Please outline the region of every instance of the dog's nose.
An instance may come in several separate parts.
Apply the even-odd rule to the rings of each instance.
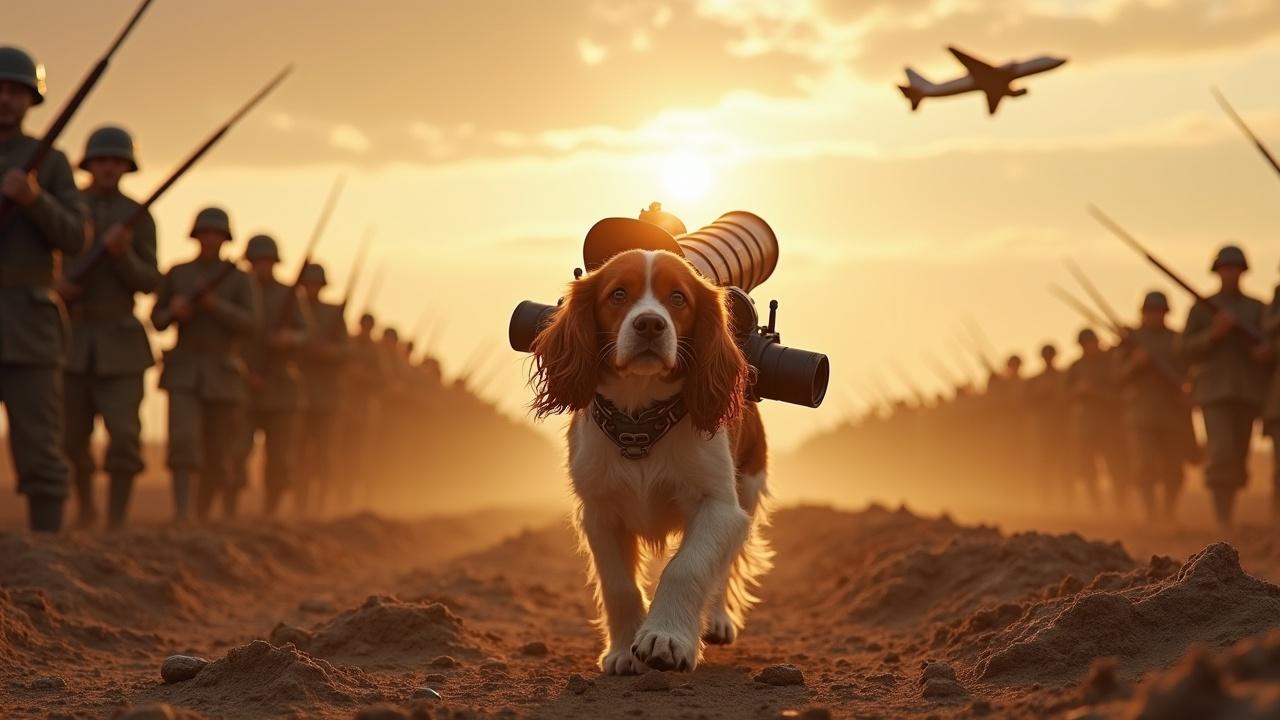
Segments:
[[[643,338],[652,340],[658,337],[666,328],[666,322],[662,317],[655,313],[642,313],[632,320],[633,329]]]

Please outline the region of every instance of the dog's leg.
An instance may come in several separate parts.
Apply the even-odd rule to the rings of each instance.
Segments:
[[[598,622],[604,636],[605,649],[598,661],[605,674],[627,675],[640,673],[646,668],[632,653],[630,643],[645,617],[645,599],[637,581],[640,557],[638,540],[635,536],[625,531],[615,519],[585,506],[580,515],[579,526],[590,551],[592,564],[591,571],[600,616]]]
[[[768,524],[766,473],[761,471],[739,476],[737,482],[739,503],[752,520],[749,537],[732,563],[716,586],[718,590],[713,595],[708,605],[702,638],[707,644],[730,645],[744,626],[746,613],[758,600],[753,591],[758,585],[758,578],[771,569],[773,553],[760,529]]]
[[[716,584],[724,579],[731,564],[746,540],[750,529],[750,519],[735,501],[706,497],[687,526],[680,547],[662,573],[648,617],[636,635],[632,652],[649,666],[659,669],[693,670],[697,665],[702,613],[712,593],[717,590]]]

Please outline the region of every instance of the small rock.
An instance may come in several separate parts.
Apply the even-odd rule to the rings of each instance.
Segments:
[[[182,655],[172,655],[163,662],[161,669],[161,676],[165,683],[170,684],[192,679],[209,664],[208,660],[198,657]]]
[[[923,666],[919,684],[924,685],[930,680],[937,679],[946,680],[956,684],[957,677],[953,668],[947,663],[931,661],[927,661]]]
[[[302,612],[318,614],[331,614],[336,612],[336,607],[332,601],[326,598],[318,597],[313,597],[305,599],[299,603],[299,608]]]
[[[452,657],[447,655],[442,655],[435,658],[431,663],[431,667],[442,668],[453,668],[457,667],[459,663]]]
[[[131,708],[116,717],[116,720],[177,720],[181,717],[172,706],[165,703],[160,703]]]
[[[832,720],[833,717],[830,710],[824,707],[815,706],[799,709],[788,709],[781,712],[778,717],[787,720]]]
[[[541,641],[534,641],[525,644],[520,649],[522,654],[530,656],[544,656],[548,654],[549,650],[546,644]]]
[[[442,698],[439,692],[432,688],[428,687],[421,687],[414,690],[412,697],[414,699],[441,700]]]
[[[508,669],[508,664],[501,660],[493,658],[488,658],[480,666],[481,671],[493,671],[506,672]]]
[[[424,676],[423,681],[426,683],[434,685],[441,684],[445,682],[447,678],[444,674],[438,673],[431,673]]]
[[[658,670],[651,670],[639,678],[635,684],[636,689],[643,691],[666,691],[670,689],[670,683],[666,673]]]
[[[785,686],[804,685],[803,673],[793,665],[787,664],[768,666],[755,676],[756,681],[775,686]]]
[[[65,690],[67,686],[66,680],[59,676],[45,676],[34,679],[30,684],[30,688],[36,690]]]
[[[938,677],[928,679],[925,682],[921,692],[923,697],[928,698],[953,697],[965,694],[964,690],[956,681]]]
[[[271,644],[277,646],[292,644],[298,649],[305,650],[310,644],[312,637],[310,633],[303,629],[280,622],[273,628],[268,639]]]
[[[382,704],[368,707],[362,709],[355,715],[354,720],[409,720],[409,717],[399,709],[389,705]]]
[[[575,673],[570,675],[566,682],[566,690],[575,695],[581,695],[595,686],[595,682],[587,679],[580,675]]]

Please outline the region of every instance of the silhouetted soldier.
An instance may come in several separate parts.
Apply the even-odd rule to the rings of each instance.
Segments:
[[[1072,433],[1079,474],[1096,507],[1101,507],[1099,461],[1106,467],[1117,509],[1122,509],[1131,478],[1128,455],[1123,426],[1122,410],[1112,356],[1103,350],[1095,332],[1086,328],[1077,335],[1082,355],[1067,372],[1067,386],[1072,405]]]
[[[1220,277],[1221,289],[1209,299],[1192,307],[1186,323],[1181,345],[1184,356],[1194,367],[1194,397],[1202,412],[1207,439],[1206,480],[1213,495],[1216,515],[1220,526],[1229,526],[1232,518],[1235,494],[1247,484],[1247,466],[1253,429],[1263,400],[1267,381],[1265,365],[1270,360],[1270,348],[1256,344],[1247,334],[1236,327],[1238,322],[1260,333],[1265,306],[1261,302],[1245,295],[1240,288],[1240,277],[1249,268],[1244,253],[1238,246],[1226,245],[1218,253],[1210,269]]]
[[[33,173],[21,169],[40,143],[23,132],[23,123],[30,108],[44,101],[44,70],[26,53],[13,47],[0,48],[0,203],[9,207],[0,222],[0,399],[5,405],[9,420],[9,445],[18,477],[18,491],[27,496],[31,530],[56,533],[61,527],[70,471],[64,449],[63,366],[65,358],[65,313],[53,289],[54,251],[81,252],[86,242],[86,212],[66,156],[52,149]]]
[[[1266,402],[1263,409],[1264,431],[1271,439],[1273,445],[1272,468],[1273,477],[1272,500],[1272,512],[1273,520],[1280,521],[1280,363],[1275,362],[1276,356],[1280,354],[1280,285],[1277,285],[1273,299],[1265,315],[1264,330],[1271,343],[1272,351],[1273,370],[1269,383]]]
[[[361,316],[358,332],[352,337],[346,375],[345,411],[342,420],[343,463],[345,480],[344,488],[350,500],[356,491],[360,492],[359,500],[367,505],[375,501],[381,479],[373,476],[376,441],[381,431],[381,408],[389,367],[383,352],[373,334],[376,323],[373,315],[366,313]]]
[[[338,414],[342,406],[343,372],[348,353],[349,337],[342,314],[342,306],[323,302],[319,295],[328,282],[324,268],[317,263],[309,263],[300,275],[305,307],[312,329],[298,356],[298,364],[302,374],[307,402],[303,415],[301,476],[295,496],[299,508],[308,511],[323,511],[326,496],[335,480],[335,471]]]
[[[295,355],[306,340],[307,324],[293,287],[279,282],[274,275],[275,266],[280,262],[278,246],[272,236],[256,235],[246,244],[245,259],[250,263],[252,279],[261,303],[262,317],[258,330],[246,344],[243,353],[248,372],[249,405],[239,442],[235,469],[239,480],[235,485],[242,489],[247,483],[247,465],[259,430],[264,435],[264,513],[274,515],[285,492],[293,487],[297,460],[300,414],[303,403],[300,372],[295,361]]]
[[[176,345],[165,353],[160,387],[169,393],[169,439],[168,464],[172,472],[176,516],[180,520],[188,518],[193,474],[198,476],[196,511],[201,520],[209,516],[215,497],[221,495],[227,516],[234,514],[236,497],[234,466],[239,428],[246,402],[245,369],[240,353],[242,343],[257,331],[260,315],[258,299],[248,275],[233,267],[220,257],[222,245],[233,239],[228,216],[221,208],[212,207],[199,211],[190,235],[201,244],[198,258],[171,268],[160,283],[152,323],[161,332],[176,321],[178,328]],[[202,293],[211,279],[229,271],[224,280],[210,291]]]
[[[139,204],[122,193],[118,186],[124,174],[138,171],[132,137],[120,127],[104,126],[90,134],[80,168],[90,173],[91,183],[84,193],[93,222],[94,242],[104,245],[107,254],[73,283],[69,279],[59,283],[60,294],[70,303],[71,351],[65,376],[66,450],[74,471],[74,488],[78,505],[78,526],[91,526],[97,518],[92,481],[96,468],[89,447],[96,417],[102,416],[109,438],[104,467],[109,476],[108,525],[116,529],[124,523],[136,476],[144,469],[141,447],[140,406],[144,396],[143,372],[155,363],[144,326],[134,315],[135,294],[154,292],[161,276],[157,264],[155,223],[147,211],[131,229],[124,225],[138,210]],[[67,255],[66,267],[78,268],[79,256]]]
[[[1196,445],[1189,402],[1184,389],[1186,369],[1177,351],[1178,335],[1165,324],[1169,308],[1167,297],[1158,290],[1146,294],[1141,307],[1141,323],[1128,336],[1118,352],[1119,372],[1124,389],[1125,409],[1134,469],[1134,479],[1149,518],[1172,516],[1184,482],[1184,464],[1195,457]],[[1157,502],[1157,488],[1161,496]]]
[[[1045,344],[1039,352],[1044,366],[1041,372],[1027,381],[1031,437],[1035,460],[1035,473],[1045,488],[1045,498],[1051,506],[1058,507],[1060,502],[1071,502],[1070,474],[1067,470],[1068,444],[1063,441],[1070,427],[1064,373],[1056,364],[1058,354],[1055,345]]]

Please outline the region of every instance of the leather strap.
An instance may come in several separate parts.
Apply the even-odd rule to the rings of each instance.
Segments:
[[[597,393],[591,405],[591,415],[598,427],[620,448],[622,456],[628,459],[637,460],[646,457],[653,446],[688,414],[682,395],[677,395],[647,408],[632,416],[620,410],[610,401]]]

